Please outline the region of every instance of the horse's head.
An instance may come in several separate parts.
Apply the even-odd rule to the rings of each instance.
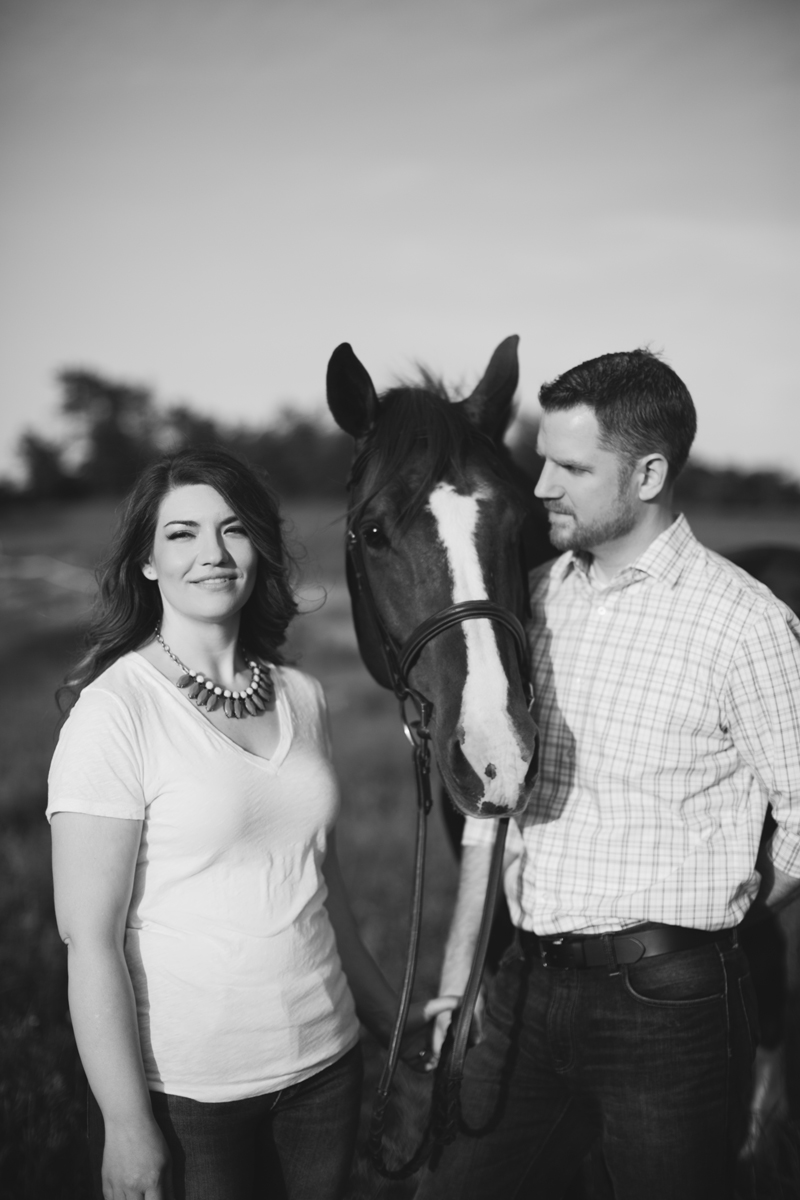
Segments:
[[[369,375],[348,344],[339,345],[330,359],[327,378],[328,402],[337,423],[355,439],[355,457],[350,477],[348,578],[360,651],[367,667],[380,684],[397,689],[396,663],[412,692],[430,702],[430,729],[440,776],[457,807],[468,816],[512,815],[524,809],[535,778],[536,730],[528,709],[523,663],[507,611],[521,619],[527,607],[519,538],[527,501],[515,486],[503,439],[518,378],[517,337],[509,337],[497,348],[481,382],[467,399],[452,403],[441,386],[424,374],[420,386],[395,387],[378,398]],[[470,601],[482,602],[491,615],[470,615],[457,608],[450,620],[438,621],[432,637],[425,637],[427,619]],[[492,604],[504,612],[491,614]]]

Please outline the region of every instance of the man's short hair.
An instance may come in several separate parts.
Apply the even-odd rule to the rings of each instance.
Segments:
[[[669,464],[670,478],[676,477],[685,464],[696,432],[696,413],[690,393],[678,375],[654,354],[644,348],[627,352],[609,353],[577,365],[540,389],[539,400],[544,411],[564,410],[585,404],[595,412],[603,444],[621,454],[632,464],[649,453],[657,452],[663,455]]]

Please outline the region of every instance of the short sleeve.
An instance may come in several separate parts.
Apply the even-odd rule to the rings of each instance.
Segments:
[[[333,760],[333,750],[328,707],[327,702],[322,684],[315,677],[309,677],[313,683],[318,707],[319,721],[323,747],[329,759]]]
[[[137,820],[145,817],[145,800],[141,749],[130,713],[121,699],[115,693],[92,687],[82,693],[62,729],[49,772],[47,818],[60,811],[64,811]]]

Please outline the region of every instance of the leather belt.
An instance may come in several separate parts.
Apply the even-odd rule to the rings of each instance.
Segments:
[[[611,967],[632,964],[644,959],[713,943],[737,945],[737,929],[709,931],[665,925],[645,924],[614,933],[582,936],[571,935],[540,937],[534,933],[518,929],[517,934],[519,945],[526,957],[538,959],[545,967],[583,969],[595,967]]]

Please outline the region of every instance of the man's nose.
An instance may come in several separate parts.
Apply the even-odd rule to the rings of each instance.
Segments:
[[[559,492],[555,479],[551,464],[545,462],[538,480],[534,489],[534,494],[538,499],[554,498]]]

